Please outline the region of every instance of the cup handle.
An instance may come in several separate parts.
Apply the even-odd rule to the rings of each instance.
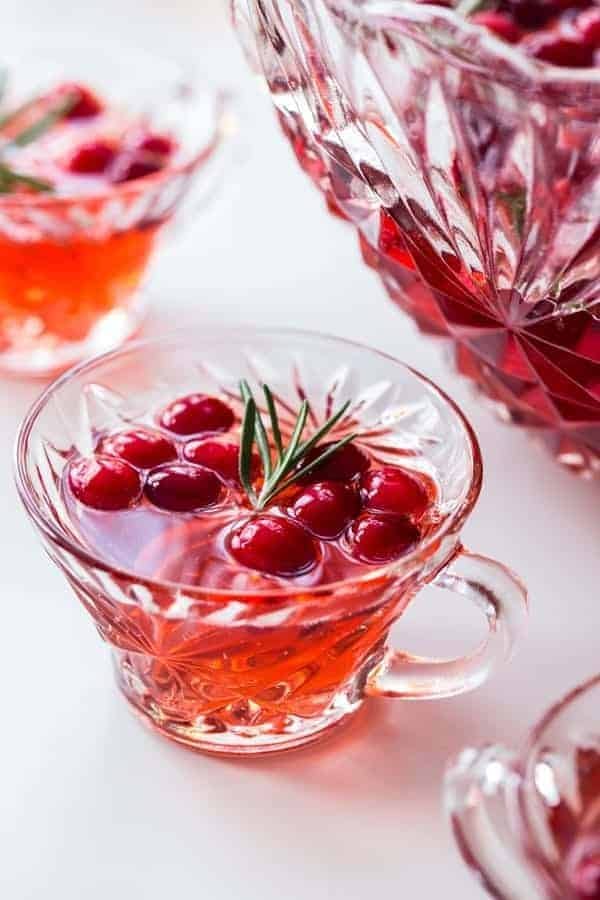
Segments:
[[[500,746],[488,746],[479,750],[467,749],[447,768],[444,784],[444,796],[445,806],[458,847],[465,862],[473,872],[488,895],[499,900],[560,900],[560,896],[528,860],[526,847],[522,839],[519,811],[519,792],[522,781],[516,754]]]
[[[527,610],[527,592],[518,577],[500,563],[486,557],[474,554],[461,547],[451,561],[433,580],[434,585],[470,598],[487,620],[488,636],[471,654],[457,659],[441,660],[411,655],[401,651],[390,649],[380,664],[369,674],[364,692],[371,696],[424,700],[446,698],[473,690],[486,681],[499,664],[509,657],[517,637],[523,629]]]

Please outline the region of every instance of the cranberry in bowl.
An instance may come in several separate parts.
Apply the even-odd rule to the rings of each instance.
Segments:
[[[124,47],[117,49],[80,40],[65,46],[57,42],[28,46],[6,62],[4,86],[0,95],[0,372],[29,376],[51,375],[90,355],[112,349],[138,329],[146,307],[145,281],[167,224],[193,203],[194,198],[216,174],[213,162],[222,150],[228,129],[228,111],[224,93],[197,74],[187,74],[176,63]]]
[[[60,565],[112,651],[119,688],[142,719],[165,736],[196,749],[227,754],[265,753],[308,744],[348,721],[367,697],[444,698],[478,687],[506,655],[519,629],[526,595],[518,580],[499,563],[465,551],[460,542],[461,527],[477,501],[481,480],[481,455],[471,428],[453,402],[426,379],[390,357],[360,345],[308,332],[205,328],[134,344],[79,366],[50,386],[26,417],[17,443],[17,481],[21,498],[53,559]],[[450,661],[415,658],[390,647],[388,633],[423,585],[431,582],[471,600],[487,619],[490,636],[470,657]]]

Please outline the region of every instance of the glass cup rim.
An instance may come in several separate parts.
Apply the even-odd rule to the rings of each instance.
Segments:
[[[458,506],[426,539],[400,560],[378,566],[363,574],[333,582],[309,587],[293,585],[269,588],[237,589],[212,588],[144,576],[132,570],[112,564],[59,530],[52,519],[41,511],[29,486],[30,482],[26,461],[29,441],[39,415],[60,388],[73,379],[122,355],[150,349],[158,344],[178,340],[190,341],[190,330],[177,329],[159,337],[151,337],[129,342],[124,346],[86,360],[68,370],[48,385],[30,407],[17,432],[14,451],[14,468],[17,491],[28,515],[42,534],[87,565],[140,584],[168,591],[178,591],[188,596],[213,600],[233,600],[242,601],[246,598],[273,600],[303,595],[310,598],[333,594],[342,589],[370,585],[383,578],[390,579],[421,565],[428,559],[429,554],[447,535],[459,530],[475,505],[482,487],[483,465],[479,442],[472,426],[458,404],[427,376],[388,353],[354,340],[308,329],[255,327],[251,325],[221,326],[202,327],[202,337],[207,338],[227,335],[270,336],[324,340],[366,351],[394,364],[415,378],[449,407],[460,423],[471,458],[470,481]]]
[[[533,727],[529,735],[524,752],[524,761],[528,764],[546,730],[563,712],[569,706],[589,691],[600,686],[600,674],[596,674],[577,685],[550,706]]]
[[[28,209],[60,208],[79,203],[105,201],[144,192],[174,177],[191,174],[200,165],[211,157],[221,144],[225,136],[226,122],[232,103],[232,94],[229,89],[215,84],[196,67],[186,66],[171,57],[141,49],[125,42],[118,42],[116,46],[111,44],[111,55],[124,54],[123,58],[134,58],[141,64],[160,66],[165,72],[169,71],[173,84],[178,80],[214,99],[214,113],[211,132],[206,142],[187,159],[180,162],[167,164],[162,170],[132,181],[113,184],[76,194],[55,195],[42,193],[0,195],[0,212]],[[106,41],[69,32],[65,35],[52,35],[42,41],[31,41],[23,45],[7,62],[9,70],[15,56],[20,57],[29,49],[42,47],[49,52],[74,49],[107,54]]]
[[[540,840],[536,819],[529,797],[531,791],[537,797],[538,791],[535,781],[535,768],[538,757],[538,750],[543,741],[545,733],[570,705],[588,692],[600,686],[600,674],[596,674],[577,685],[553,703],[530,729],[521,752],[516,756],[517,768],[520,781],[516,811],[518,822],[523,834],[525,859],[547,878],[557,888],[562,889],[564,886],[561,880],[559,885],[556,879],[562,879],[561,874],[550,861],[544,845]]]

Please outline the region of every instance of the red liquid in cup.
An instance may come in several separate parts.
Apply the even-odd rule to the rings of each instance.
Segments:
[[[363,447],[348,445],[258,513],[253,511],[231,459],[238,454],[240,417],[219,399],[194,395],[192,405],[186,397],[118,434],[99,434],[94,461],[74,455],[65,468],[62,489],[76,534],[93,553],[116,567],[159,582],[178,582],[182,617],[173,612],[174,586],[153,584],[152,602],[123,605],[120,616],[112,606],[102,613],[103,597],[94,597],[94,615],[113,645],[121,649],[120,678],[128,677],[174,723],[190,724],[202,716],[206,728],[267,725],[276,730],[288,716],[317,717],[376,651],[381,653],[388,628],[410,598],[405,587],[398,598],[387,591],[394,577],[384,572],[358,587],[356,580],[411,553],[439,521],[436,484],[427,474],[401,465],[382,466]],[[249,624],[236,624],[235,603],[255,605],[255,612],[244,612]],[[265,524],[278,528],[243,537],[249,526]],[[293,607],[278,621],[282,591],[284,605]],[[331,583],[332,592],[320,598],[315,591]],[[261,487],[260,466],[254,465],[254,484]],[[186,594],[186,588],[202,588],[202,595]],[[270,599],[268,592],[279,591],[279,599]],[[273,574],[288,566],[289,575]],[[218,596],[226,588],[232,596]]]

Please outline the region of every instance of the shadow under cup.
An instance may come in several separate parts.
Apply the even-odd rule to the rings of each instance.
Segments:
[[[509,650],[526,605],[525,591],[502,565],[466,552],[460,544],[460,529],[477,498],[481,480],[481,455],[470,427],[454,404],[426,379],[390,357],[356,344],[312,333],[223,329],[203,330],[135,344],[85,364],[60,379],[43,394],[24,421],[17,445],[17,482],[21,497],[52,559],[59,565],[111,648],[119,686],[133,707],[162,734],[198,749],[235,754],[268,752],[306,744],[348,719],[367,695],[425,698],[449,696],[478,686]],[[197,391],[237,397],[240,378],[246,378],[254,388],[267,381],[278,398],[294,411],[307,396],[317,425],[335,407],[350,399],[359,442],[380,462],[403,460],[435,477],[439,487],[440,522],[409,556],[343,582],[306,588],[276,580],[268,590],[220,590],[159,581],[113,565],[77,536],[61,492],[61,473],[72,450],[90,453],[97,433],[123,427],[178,396]],[[413,657],[387,648],[387,633],[422,585],[431,582],[471,598],[487,619],[490,636],[471,656],[450,662]]]

